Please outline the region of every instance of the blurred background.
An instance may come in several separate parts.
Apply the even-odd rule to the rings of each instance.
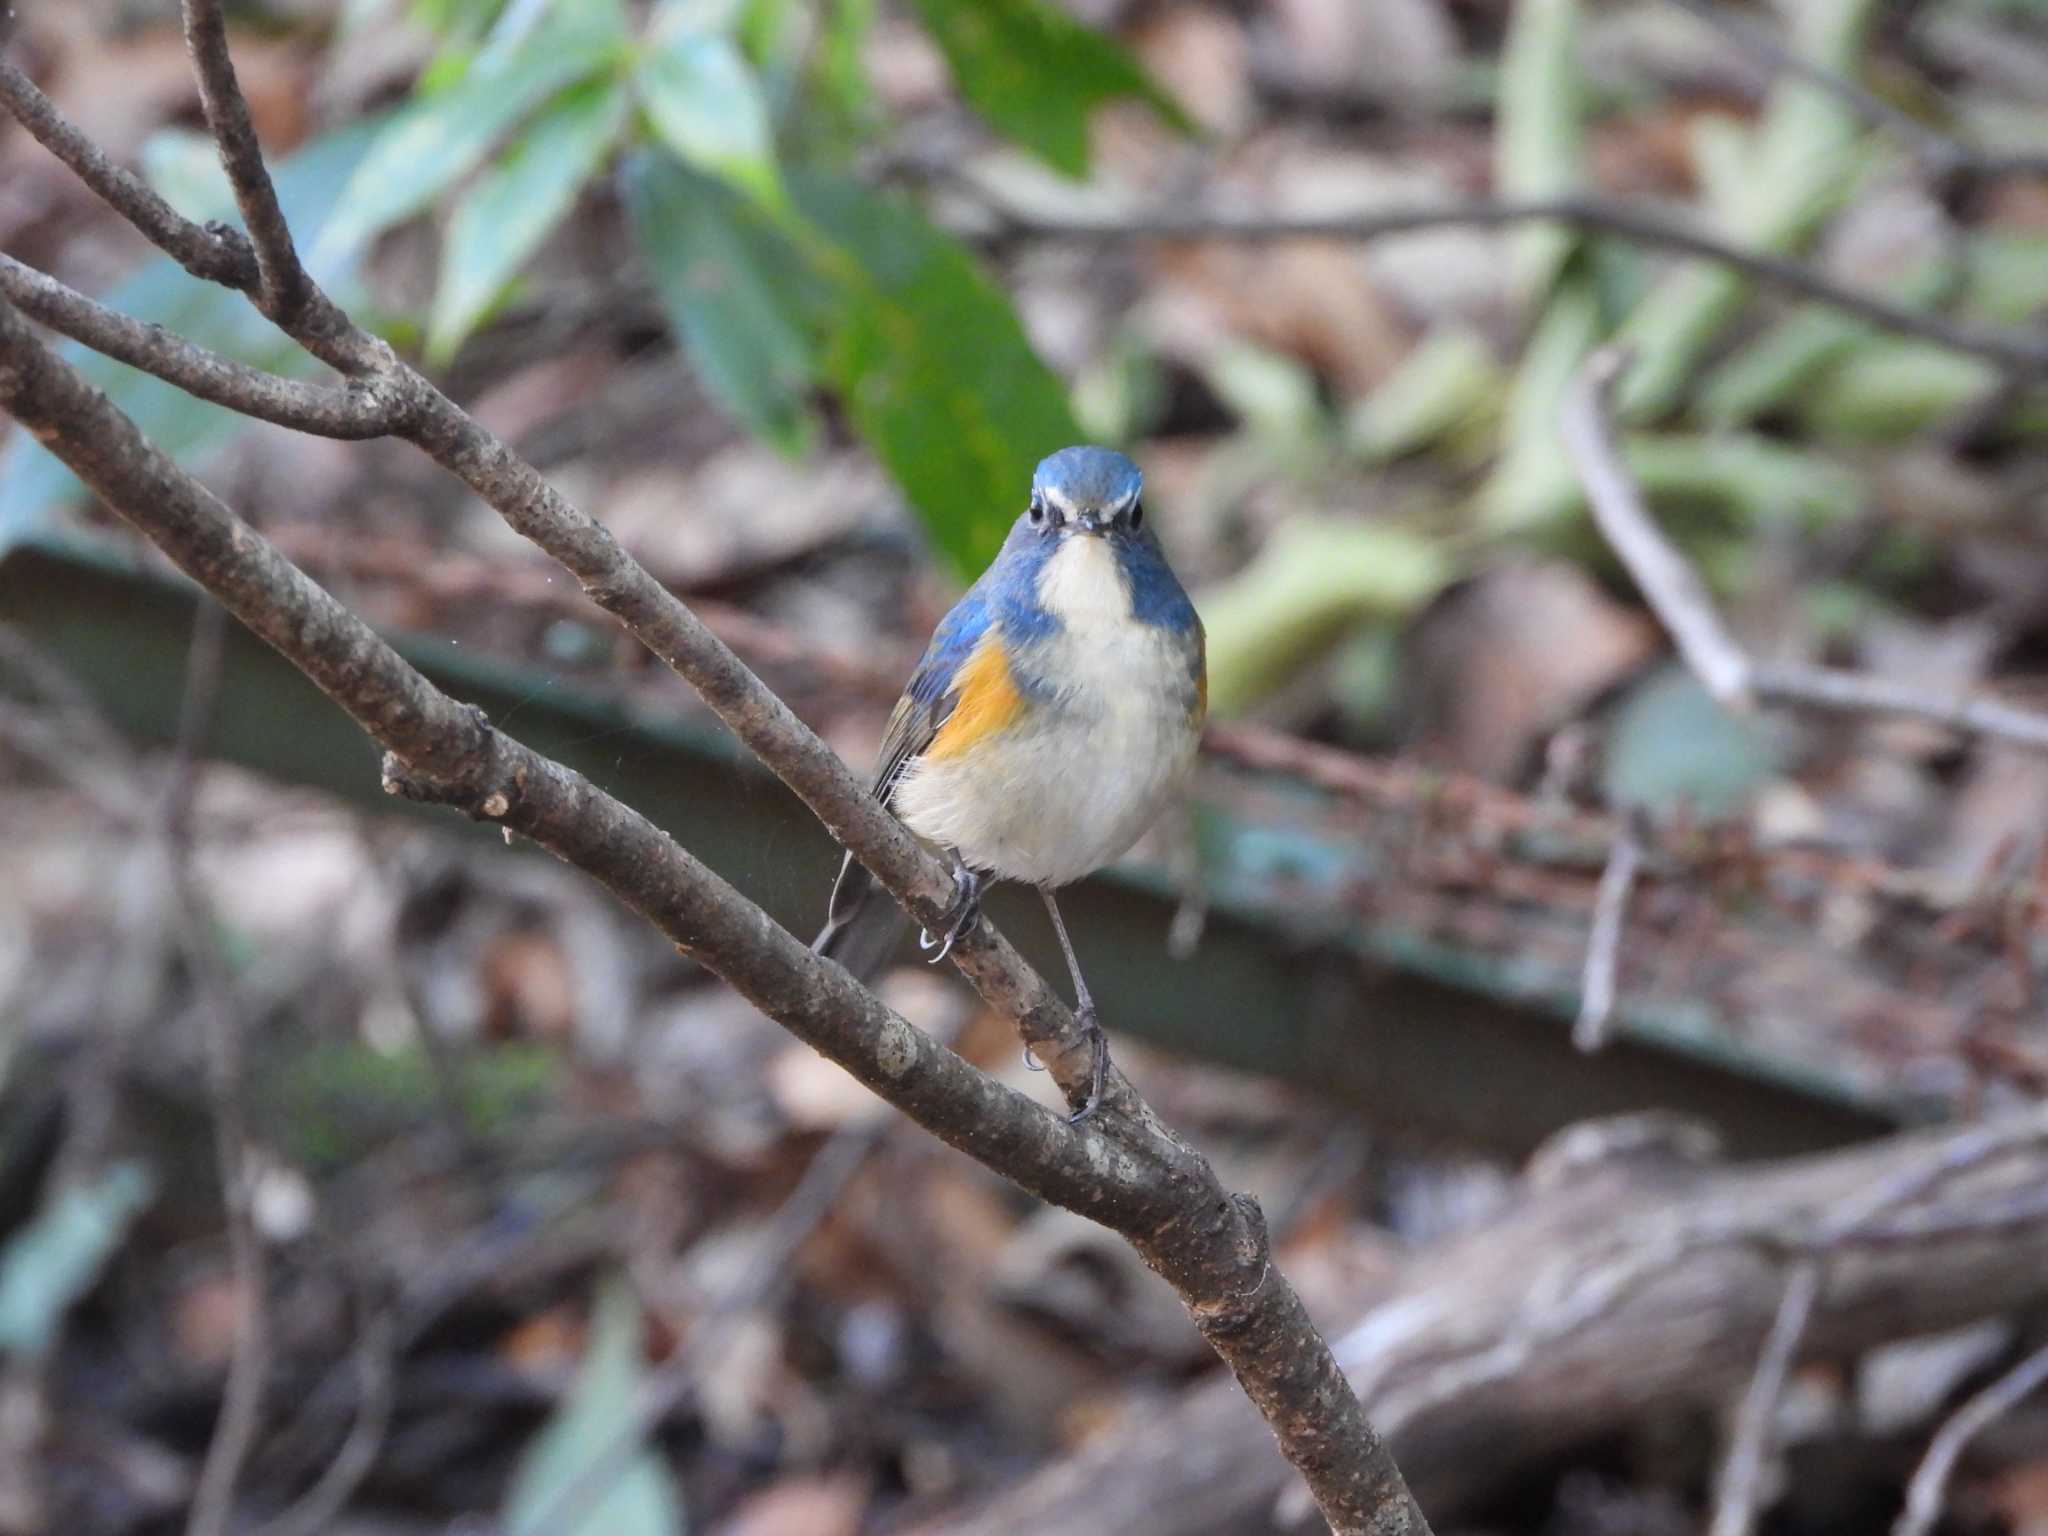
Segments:
[[[1065,905],[1124,1070],[1269,1216],[1283,1262],[1333,1334],[1353,1327],[1425,1257],[1530,1207],[1529,1152],[1587,1117],[1658,1111],[1736,1164],[1850,1148],[1897,1127],[2010,1112],[2048,1085],[2042,999],[2048,762],[2022,747],[1903,717],[1719,709],[1689,676],[1591,523],[1556,427],[1566,387],[1603,341],[1635,348],[1618,404],[1627,461],[1750,653],[2048,707],[2048,8],[2038,0],[728,0],[279,0],[231,5],[233,53],[302,249],[323,283],[617,534],[859,769],[935,621],[1002,540],[1040,455],[1077,440],[1122,446],[1147,472],[1147,509],[1207,623],[1214,729],[1190,806]],[[1217,1369],[1167,1290],[1107,1233],[1033,1202],[893,1117],[563,867],[380,795],[371,746],[281,664],[219,619],[19,431],[0,439],[0,1531],[817,1533],[939,1529],[1018,1479],[1172,1417]],[[820,922],[836,849],[666,672],[460,486],[407,446],[295,437],[77,353],[115,402],[440,682],[638,806],[804,937]],[[1754,1331],[1711,1394],[1616,1400],[1585,1434],[1495,1438],[1477,1470],[1424,1491],[1440,1532],[1703,1531]],[[1877,1340],[1793,1380],[1760,1507],[1784,1536],[1886,1528],[1927,1435],[2031,1330],[2024,1311],[1932,1348]],[[6,48],[73,120],[195,218],[230,214],[172,7],[149,0],[17,4]],[[237,296],[186,278],[11,123],[0,129],[0,241],[11,255],[217,350],[287,373],[314,367]],[[2048,1408],[2036,1406],[1964,1464],[1944,1531],[2048,1531]],[[1054,1096],[950,972],[906,964],[881,982],[891,1004],[1026,1092]],[[1130,1486],[1069,1530],[1297,1530],[1298,1498],[1162,1513]],[[1609,967],[1616,1003],[1574,1043],[1602,874],[1619,842],[1644,850]],[[1005,930],[1061,975],[1036,903],[996,903]],[[1832,286],[1932,320],[1903,329],[1825,300]],[[226,1487],[208,1445],[239,1418],[247,1448]],[[1680,254],[1658,229],[1707,232],[1741,261]],[[1569,224],[1513,216],[1535,200],[1569,203]],[[229,1223],[223,1161],[248,1207]]]

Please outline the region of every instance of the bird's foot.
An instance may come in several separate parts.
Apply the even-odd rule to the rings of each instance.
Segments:
[[[1087,1099],[1067,1117],[1068,1124],[1078,1124],[1089,1118],[1101,1104],[1105,1094],[1110,1058],[1106,1034],[1092,1006],[1084,1006],[1076,1011],[1075,1017],[1092,1051],[1090,1086]]]
[[[947,914],[947,927],[939,939],[934,939],[929,930],[921,930],[918,942],[920,949],[929,952],[936,950],[929,963],[936,965],[947,958],[956,941],[979,917],[983,878],[969,867],[955,854],[952,872],[956,890],[955,900]]]

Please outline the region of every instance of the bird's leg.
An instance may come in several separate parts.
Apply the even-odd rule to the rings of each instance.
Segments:
[[[1107,1040],[1052,891],[1049,887],[1040,887],[1040,891],[1058,937],[1076,992],[1076,1019],[1089,1038],[1093,1053],[1090,1089],[1087,1099],[1069,1118],[1069,1123],[1077,1123],[1092,1114],[1103,1097],[1109,1063]]]
[[[936,965],[947,958],[956,941],[979,916],[983,877],[968,867],[956,849],[952,854],[952,874],[956,890],[955,902],[948,910],[946,929],[940,938],[934,939],[927,929],[920,932],[919,947],[926,951],[937,950],[929,963]]]

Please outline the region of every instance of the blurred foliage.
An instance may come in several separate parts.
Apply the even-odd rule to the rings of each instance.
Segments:
[[[280,1135],[293,1157],[319,1169],[345,1164],[375,1142],[449,1110],[466,1131],[481,1136],[503,1135],[548,1099],[562,1065],[557,1053],[538,1043],[507,1043],[466,1051],[443,1068],[419,1045],[386,1050],[354,1041],[315,1047],[296,1054],[272,1086]]]
[[[995,130],[1032,151],[1060,172],[1077,179],[1090,173],[1089,122],[1095,107],[1123,98],[1144,100],[1181,131],[1193,132],[1193,124],[1171,97],[1154,85],[1128,53],[1046,0],[914,0],[914,9],[943,52],[964,97]]]
[[[0,1246],[0,1357],[36,1358],[55,1340],[64,1313],[93,1288],[102,1268],[121,1243],[132,1220],[151,1203],[153,1182],[139,1163],[116,1163],[96,1178],[55,1192],[44,1211]]]
[[[512,1482],[503,1523],[510,1536],[680,1536],[687,1529],[680,1489],[664,1462],[653,1450],[642,1447],[588,1491],[582,1485],[587,1474],[632,1441],[644,1372],[643,1318],[632,1290],[622,1278],[603,1282],[593,1313],[584,1359],[574,1383],[549,1422],[527,1449]]]
[[[433,32],[434,50],[403,103],[385,118],[318,137],[282,167],[281,183],[317,275],[361,311],[354,269],[376,235],[427,214],[439,221],[438,278],[425,315],[381,317],[380,329],[440,368],[516,293],[548,235],[616,177],[639,260],[697,377],[739,426],[792,457],[819,447],[828,410],[858,433],[900,486],[955,575],[971,576],[998,548],[1037,457],[1081,436],[1123,442],[1157,424],[1181,384],[1140,324],[1111,335],[1069,387],[1036,356],[1005,287],[913,199],[854,179],[863,152],[891,153],[901,137],[870,75],[879,16],[874,0],[348,0],[343,31],[384,25],[401,3]],[[1249,707],[1344,636],[1331,614],[1401,617],[1508,543],[1588,554],[1578,483],[1555,430],[1563,390],[1594,346],[1622,337],[1638,349],[1623,395],[1630,458],[1654,499],[1710,570],[1737,567],[1739,541],[1772,524],[1833,522],[1872,504],[1869,469],[1834,458],[1960,419],[2002,387],[1996,368],[1809,303],[1758,324],[1751,280],[1733,266],[1663,258],[1590,231],[1531,223],[1505,235],[1508,346],[1469,305],[1447,305],[1360,399],[1331,401],[1331,370],[1247,323],[1180,359],[1230,420],[1185,512],[1197,524],[1227,523],[1269,486],[1323,508],[1390,464],[1433,472],[1434,530],[1470,526],[1418,580],[1404,550],[1420,537],[1372,506],[1373,537],[1401,547],[1389,574],[1348,595],[1304,564],[1298,593],[1257,571],[1197,601],[1224,605],[1211,647],[1228,707]],[[922,31],[973,113],[1040,164],[1034,196],[1052,213],[1116,196],[1092,184],[1091,126],[1105,104],[1129,103],[1183,134],[1192,124],[1121,43],[1079,22],[1057,0],[916,0],[890,23]],[[1849,202],[1891,177],[1905,155],[1836,96],[1781,71],[1752,119],[1718,108],[1685,114],[1670,148],[1631,152],[1687,160],[1695,206],[1675,214],[1762,252],[1806,259]],[[1461,56],[1446,105],[1492,108],[1495,191],[1506,198],[1594,193],[1594,130],[1670,104],[1588,67],[1606,13],[1579,0],[1523,0],[1507,11],[1498,56]],[[1933,257],[1875,281],[1894,302],[1948,309],[1971,323],[2029,323],[2048,303],[2048,237],[2011,220],[1963,230]],[[107,298],[236,358],[290,373],[312,366],[243,304],[156,261]],[[203,457],[238,425],[232,415],[72,347],[70,355],[173,452]],[[1817,0],[1786,11],[1788,44],[1824,69],[1855,76],[1876,9],[1873,0]],[[233,217],[207,141],[176,130],[152,139],[143,158],[153,180],[190,213]],[[32,444],[16,444],[0,477],[0,539],[78,487]],[[2048,431],[2048,395],[2037,389],[2001,407],[2006,431]],[[1028,191],[1013,162],[992,173],[1012,202]]]
[[[1607,804],[1663,816],[1683,814],[1711,822],[1735,817],[1780,768],[1782,753],[1758,716],[1736,716],[1718,704],[1684,666],[1671,662],[1633,690],[1619,712],[1607,746],[1601,783]]]
[[[444,365],[505,293],[533,251],[625,149],[631,227],[671,322],[709,389],[743,426],[789,453],[813,443],[812,393],[827,386],[920,513],[935,544],[962,575],[973,571],[998,548],[1036,459],[1079,436],[1062,384],[1033,353],[1009,300],[965,248],[904,204],[861,189],[834,169],[847,155],[844,131],[870,115],[858,55],[873,9],[855,0],[830,6],[820,38],[790,0],[756,0],[745,6],[662,0],[638,35],[617,1],[506,7],[441,0],[414,7],[445,39],[413,98],[366,155],[320,248],[347,251],[452,192],[426,357]],[[1088,123],[1099,105],[1125,98],[1146,102],[1178,127],[1187,119],[1122,47],[1040,0],[921,0],[916,12],[952,66],[963,94],[997,129],[1066,174],[1086,173]]]

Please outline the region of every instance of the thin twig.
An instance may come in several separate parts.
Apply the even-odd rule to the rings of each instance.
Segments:
[[[1727,630],[1697,573],[1656,524],[1617,443],[1610,406],[1611,391],[1630,361],[1625,348],[1608,346],[1590,356],[1566,394],[1559,425],[1600,531],[1634,578],[1648,604],[1672,636],[1684,661],[1712,697],[1736,709],[1762,698],[1850,713],[1883,712],[1905,714],[2038,750],[2048,749],[2048,716],[1975,693],[1943,694],[1898,681],[1825,666],[1752,662]]]
[[[393,430],[399,413],[367,380],[334,387],[284,378],[216,354],[158,326],[142,322],[103,305],[17,259],[0,252],[0,291],[26,314],[96,352],[153,375],[198,398],[268,422],[322,437],[359,440],[385,436]]]
[[[1833,668],[1792,664],[1757,663],[1751,676],[1759,696],[1846,712],[1888,712],[1908,714],[1977,734],[1995,737],[2038,749],[2048,749],[2048,716],[1989,698],[1965,694],[1943,696],[1899,681]]]
[[[2007,1413],[2048,1381],[2048,1345],[2031,1354],[1963,1404],[1940,1428],[1910,1483],[1904,1507],[1891,1536],[1926,1536],[1940,1515],[1953,1469],[1970,1442],[1992,1422]]]
[[[264,311],[281,324],[296,319],[313,291],[265,164],[246,97],[238,86],[219,0],[183,0],[184,33],[194,66],[202,107],[244,223],[253,242],[260,278],[259,296]]]
[[[1633,358],[1628,348],[1609,346],[1590,356],[1565,397],[1560,424],[1564,441],[1575,462],[1598,528],[1637,581],[1649,603],[1672,635],[1682,657],[1712,697],[1728,707],[1743,708],[1750,703],[1753,684],[1748,660],[1722,623],[1703,581],[1652,519],[1616,440],[1607,398]]]
[[[1710,1536],[1749,1536],[1760,1504],[1762,1471],[1772,1443],[1774,1422],[1786,1379],[1801,1342],[1820,1287],[1821,1265],[1809,1260],[1793,1267],[1787,1275],[1780,1305],[1738,1413],[1733,1440],[1720,1474]]]
[[[176,749],[164,794],[163,838],[182,948],[199,991],[206,1046],[216,1157],[238,1304],[230,1363],[220,1410],[189,1515],[187,1536],[224,1536],[232,1518],[235,1489],[259,1425],[263,1391],[270,1367],[266,1255],[254,1219],[247,1175],[247,1136],[242,1094],[242,1022],[232,985],[217,946],[207,905],[192,873],[190,814],[197,758],[210,724],[218,689],[227,619],[218,604],[205,600],[196,610]]]
[[[1970,326],[1842,284],[1802,261],[1736,245],[1698,227],[1634,205],[1587,195],[1521,200],[1492,200],[1379,208],[1351,213],[1295,217],[1153,210],[1110,218],[1057,216],[1017,210],[977,187],[969,187],[995,221],[998,233],[1039,239],[1099,242],[1157,239],[1259,243],[1300,240],[1365,241],[1447,227],[1500,227],[1529,222],[1553,222],[1724,265],[1758,282],[1847,313],[1881,329],[1912,336],[2028,374],[2048,373],[2048,333]]]
[[[311,1488],[275,1519],[260,1528],[259,1536],[319,1536],[330,1529],[374,1464],[387,1432],[395,1393],[396,1321],[390,1309],[374,1304],[367,1308],[355,1354],[358,1405],[353,1423],[338,1452]]]
[[[1572,1033],[1575,1046],[1586,1053],[1600,1049],[1606,1042],[1615,1000],[1620,945],[1628,904],[1643,860],[1644,847],[1631,816],[1621,817],[1596,893],[1592,924],[1582,974],[1582,1004]]]
[[[0,57],[0,100],[25,129],[94,192],[152,243],[178,261],[191,275],[241,291],[254,292],[261,281],[254,251],[242,233],[223,223],[201,224],[179,213],[138,175],[118,165],[62,114],[44,93],[13,62]]]

